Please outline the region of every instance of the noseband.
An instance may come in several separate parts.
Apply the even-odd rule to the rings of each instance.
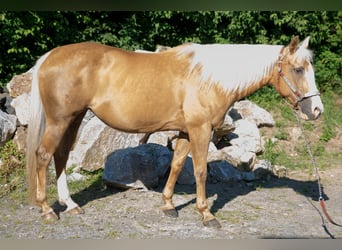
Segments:
[[[315,96],[320,96],[320,93],[317,91],[309,91],[308,93],[304,94],[301,93],[290,81],[284,74],[282,70],[282,63],[285,56],[283,53],[284,48],[283,46],[278,57],[278,83],[279,81],[280,76],[281,77],[296,97],[296,101],[294,104],[295,108],[297,106],[299,102],[303,101],[304,99],[309,98]]]

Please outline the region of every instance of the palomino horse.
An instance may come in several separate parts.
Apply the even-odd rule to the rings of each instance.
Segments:
[[[67,211],[73,214],[83,213],[82,209],[72,200],[67,186],[66,171],[66,162],[82,119],[88,109],[92,110],[101,120],[111,127],[122,131],[136,133],[149,133],[157,131],[180,130],[171,164],[171,170],[162,194],[164,205],[162,209],[166,215],[173,216],[178,215],[172,200],[175,184],[187,155],[191,150],[196,182],[197,208],[202,216],[204,226],[220,227],[220,224],[209,210],[206,199],[207,153],[212,130],[218,128],[222,125],[225,114],[234,102],[248,95],[267,84],[272,84],[280,94],[301,110],[305,119],[317,119],[324,109],[315,82],[314,71],[311,63],[312,53],[307,49],[309,38],[305,39],[301,44],[296,36],[288,46],[268,45],[234,45],[222,44],[202,45],[190,43],[178,46],[159,53],[137,53],[90,42],[68,45],[56,48],[47,53],[38,60],[34,71],[31,95],[31,118],[29,124],[27,160],[29,192],[30,201],[40,206],[43,220],[58,220],[57,216],[47,202],[46,187],[46,173],[49,162],[54,156],[59,201],[67,206]]]

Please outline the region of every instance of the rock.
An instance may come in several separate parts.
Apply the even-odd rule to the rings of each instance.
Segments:
[[[208,172],[212,183],[213,182],[228,182],[234,180],[238,181],[241,180],[241,175],[239,171],[232,165],[227,162],[227,161],[222,160],[220,161],[216,161],[208,163]]]
[[[241,100],[243,101],[236,102],[233,106],[229,112],[229,114],[235,121],[241,119],[245,119],[256,124],[258,126],[256,127],[265,126],[274,126],[275,124],[274,120],[270,113],[263,109],[258,106],[252,102],[247,100]]]
[[[72,173],[71,174],[67,176],[67,180],[72,182],[77,181],[82,181],[86,180],[86,177],[79,173],[74,172]]]
[[[252,122],[248,120],[242,119],[234,122],[235,128],[233,132],[226,136],[229,140],[229,143],[233,146],[239,147],[245,151],[253,152],[255,153],[259,153],[263,151],[263,150],[260,133],[258,128],[255,123]]]
[[[273,168],[272,163],[266,160],[260,160],[258,161],[257,161],[252,170],[256,177],[256,179],[269,179],[272,174],[273,176]]]
[[[254,172],[241,172],[241,176],[242,180],[249,182],[253,181],[257,179]]]
[[[7,88],[11,96],[15,98],[25,93],[29,93],[31,89],[32,76],[32,72],[33,68],[30,69],[30,70],[22,74],[13,76],[13,77],[7,85]]]
[[[123,148],[132,147],[138,145],[140,140],[143,135],[141,134],[133,134],[121,132],[117,130],[111,128],[106,125],[100,120],[96,117],[93,117],[84,125],[82,130],[81,130],[74,148],[70,153],[69,158],[67,162],[67,167],[75,166],[83,169],[89,171],[94,171],[104,167],[104,163],[107,156],[112,152],[119,149]]]
[[[273,174],[279,177],[279,178],[283,178],[287,176],[287,168],[284,166],[274,165],[273,168]]]
[[[4,145],[4,143],[5,143],[12,138],[16,130],[16,126],[17,120],[16,116],[5,113],[4,112],[0,110],[0,146]]]
[[[11,103],[13,99],[9,94],[10,93],[0,93],[0,110],[1,110],[6,113],[9,114],[15,115],[15,110],[11,105]]]
[[[25,152],[26,148],[27,130],[25,127],[21,126],[20,125],[17,129],[13,138],[13,142],[17,147],[19,151]]]
[[[118,150],[109,155],[106,161],[103,176],[104,182],[108,185],[125,188],[136,187],[141,183],[148,188],[152,188],[158,186],[160,179],[165,177],[172,157],[172,153],[167,148],[157,144],[144,144],[137,147],[132,147]]]
[[[28,125],[29,120],[30,116],[30,95],[26,93],[23,93],[23,94],[13,99],[13,100],[11,103],[11,105],[15,110],[16,115],[20,123],[20,124],[25,126]]]
[[[230,146],[224,148],[220,150],[224,156],[224,160],[225,160],[241,171],[250,171],[255,163],[256,159],[256,154],[252,152],[248,151],[245,151],[245,149],[241,147],[234,146]]]

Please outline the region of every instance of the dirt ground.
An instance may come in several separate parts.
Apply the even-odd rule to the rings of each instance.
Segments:
[[[296,238],[342,238],[342,228],[330,224],[323,216],[317,200],[318,193],[315,178],[312,174],[300,172],[288,172],[285,178],[273,177],[269,180],[257,183],[237,182],[211,184],[207,186],[207,195],[211,210],[222,224],[222,229],[213,229],[204,227],[195,204],[195,185],[177,185],[174,201],[180,216],[176,219],[164,216],[160,208],[162,204],[161,199],[162,186],[155,190],[144,191],[138,190],[132,190],[98,189],[91,186],[72,196],[84,209],[86,214],[73,216],[63,212],[63,208],[55,203],[54,208],[60,215],[60,220],[55,223],[47,224],[41,221],[38,208],[19,203],[6,197],[0,200],[0,238],[21,239],[154,239],[215,239]],[[320,172],[328,212],[337,223],[342,223],[342,186],[340,182],[342,175],[342,171],[336,167]],[[324,218],[326,227],[321,226]]]

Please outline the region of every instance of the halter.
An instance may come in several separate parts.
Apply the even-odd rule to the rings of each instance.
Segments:
[[[297,106],[299,102],[303,101],[304,99],[309,98],[315,96],[320,96],[320,93],[317,91],[310,91],[307,93],[303,95],[290,81],[284,74],[282,70],[282,63],[285,56],[283,53],[285,47],[282,47],[282,48],[278,57],[278,80],[279,82],[279,77],[281,77],[296,97],[296,101],[293,106]]]

